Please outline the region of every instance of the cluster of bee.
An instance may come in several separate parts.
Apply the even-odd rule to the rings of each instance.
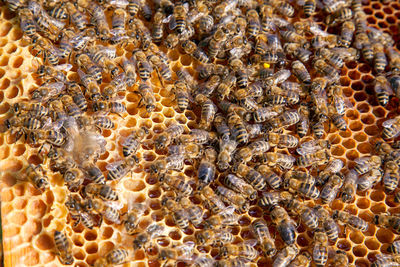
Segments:
[[[126,236],[132,239],[132,247],[118,246],[96,261],[93,266],[113,266],[130,261],[135,250],[157,251],[157,260],[166,264],[180,261],[192,266],[246,266],[261,256],[272,259],[273,266],[309,266],[312,261],[318,266],[325,266],[330,258],[334,266],[348,266],[346,252],[331,248],[341,234],[340,224],[357,231],[366,231],[369,223],[347,211],[331,210],[328,205],[338,197],[344,202],[352,202],[357,191],[369,190],[382,180],[387,193],[395,192],[399,182],[400,149],[385,142],[377,142],[375,155],[356,159],[354,168],[345,171],[343,162],[330,154],[330,141],[323,140],[332,124],[340,131],[347,131],[345,112],[351,105],[344,96],[339,73],[346,62],[362,60],[372,66],[376,75],[374,87],[380,104],[386,105],[392,92],[400,97],[400,54],[392,47],[394,43],[390,35],[368,26],[360,0],[310,0],[294,2],[277,0],[185,1],[154,0],[151,4],[143,0],[75,1],[43,1],[7,0],[9,8],[18,14],[22,31],[31,44],[34,55],[43,59],[43,64],[38,67],[37,74],[45,82],[31,93],[31,98],[12,106],[12,116],[3,123],[16,137],[38,147],[46,165],[28,165],[23,174],[42,192],[53,187],[46,170],[61,174],[69,193],[65,204],[75,225],[81,224],[88,229],[100,227],[104,219],[116,226],[121,225]],[[156,100],[150,80],[153,76],[176,97],[176,110],[196,109],[200,117],[197,127],[188,131],[182,124],[172,124],[152,139],[155,149],[165,155],[150,164],[148,175],[156,178],[163,191],[162,213],[184,232],[193,227],[195,240],[161,247],[156,241],[165,237],[165,228],[156,222],[139,231],[138,224],[149,205],[122,202],[115,188],[118,182],[132,172],[139,160],[137,153],[150,131],[146,127],[136,128],[121,144],[122,158],[107,166],[107,175],[95,164],[109,146],[101,132],[115,128],[115,121],[126,117],[126,107],[119,99],[128,89],[141,96],[137,105],[149,113],[156,112]],[[247,213],[254,203],[263,208],[264,216],[250,222],[252,240],[237,240],[231,230],[240,223],[240,214]],[[72,243],[62,230],[53,232],[59,262],[69,265],[74,263]],[[196,69],[192,74],[183,68],[172,71],[166,51],[174,49],[190,56]],[[294,217],[313,233],[312,254],[297,245],[297,223]],[[379,213],[372,223],[400,231],[399,216]],[[389,139],[400,135],[400,116],[384,122],[383,139]],[[398,262],[398,256],[384,255],[376,261],[375,266],[386,266],[387,262]],[[195,178],[185,175],[184,166],[189,160],[195,168]],[[321,199],[322,205],[310,207],[304,199]],[[399,255],[400,245],[394,242],[387,251]],[[315,22],[315,13],[325,14],[325,22]],[[210,247],[219,252],[212,256],[202,253]],[[278,235],[270,234],[270,224],[275,228]],[[298,13],[303,19],[294,22],[293,17]],[[285,245],[277,247],[276,239],[281,239]],[[327,28],[336,30],[337,34],[328,33]],[[128,205],[128,213],[119,211]],[[126,55],[117,55],[121,48]],[[107,18],[111,14],[111,26]]]

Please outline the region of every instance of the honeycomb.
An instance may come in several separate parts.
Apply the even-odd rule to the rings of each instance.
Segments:
[[[30,183],[21,180],[20,171],[28,164],[43,164],[43,158],[37,155],[38,147],[32,147],[19,141],[17,143],[9,133],[0,134],[1,215],[3,236],[4,266],[61,266],[56,256],[52,232],[62,229],[73,243],[74,266],[92,266],[97,259],[114,248],[124,244],[130,247],[132,240],[124,236],[121,225],[117,226],[106,220],[101,228],[87,229],[80,224],[74,227],[65,204],[67,191],[59,174],[50,176],[51,189],[42,194]],[[97,163],[100,169],[105,173],[107,164],[121,157],[120,138],[128,136],[132,128],[144,126],[151,130],[138,153],[141,162],[133,169],[132,178],[128,175],[117,184],[121,200],[134,199],[138,203],[148,201],[150,205],[139,225],[139,230],[143,230],[153,222],[163,223],[168,235],[159,245],[166,248],[171,244],[195,240],[194,233],[196,229],[192,226],[183,231],[176,227],[170,216],[165,216],[161,210],[161,197],[166,193],[160,187],[157,181],[148,175],[149,165],[160,157],[165,155],[166,151],[156,151],[151,141],[168,126],[176,122],[185,126],[186,130],[197,128],[198,117],[194,109],[181,112],[176,106],[173,94],[161,85],[157,76],[152,74],[151,81],[157,102],[155,111],[149,114],[142,108],[137,108],[140,97],[131,90],[127,92],[122,101],[127,107],[128,116],[123,119],[115,115],[111,115],[116,125],[115,130],[104,130],[103,134],[107,141],[107,150]],[[331,154],[342,160],[348,168],[354,167],[354,159],[370,155],[373,149],[373,144],[380,139],[380,129],[383,121],[399,114],[399,100],[393,97],[387,106],[383,107],[378,104],[373,87],[374,77],[370,66],[365,63],[357,64],[349,61],[343,68],[341,74],[341,82],[344,87],[344,93],[353,106],[346,111],[348,130],[340,132],[332,127],[326,137],[332,144]],[[18,25],[18,18],[2,3],[0,10],[0,122],[10,117],[9,110],[12,105],[22,99],[29,99],[29,93],[43,83],[34,76],[39,61],[33,54]],[[372,223],[373,215],[382,212],[399,213],[399,206],[394,203],[393,196],[386,195],[381,184],[365,192],[358,192],[352,203],[344,203],[336,198],[330,205],[331,210],[344,210],[363,219],[369,223],[369,229],[365,232],[341,229],[341,233],[334,247],[346,251],[349,264],[357,266],[369,266],[376,258],[376,254],[385,253],[388,245],[398,238],[397,234],[388,229],[378,227]],[[390,33],[400,51],[400,34],[398,24],[400,17],[400,3],[396,1],[363,1],[363,10],[368,16],[369,25]],[[249,229],[251,222],[258,218],[264,217],[269,220],[261,208],[254,201],[248,212],[240,215],[239,225],[231,228],[237,242],[254,238]],[[190,56],[175,49],[170,51],[164,50],[172,61],[171,69],[174,71],[183,68],[194,74],[197,64]],[[155,251],[136,250],[131,261],[123,266],[160,266]],[[312,233],[300,224],[298,230],[297,243],[302,250],[312,251]],[[251,266],[271,266],[271,259],[261,256],[252,262]],[[184,174],[190,177],[195,177],[195,169],[189,162],[185,162]],[[212,247],[202,247],[200,253],[209,253],[214,258],[218,252]],[[309,201],[309,205],[321,204],[320,200]],[[278,249],[284,245],[278,240]],[[117,56],[122,56],[122,51],[117,51]],[[77,79],[72,75],[67,78]]]

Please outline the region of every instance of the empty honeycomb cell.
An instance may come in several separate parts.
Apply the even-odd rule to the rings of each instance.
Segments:
[[[179,232],[181,231],[171,231],[168,235],[171,239],[176,240],[180,240],[182,237],[181,233]]]
[[[45,227],[49,226],[51,222],[54,218],[52,215],[48,215],[50,216],[43,218],[43,226]]]
[[[25,145],[23,144],[15,144],[17,145],[13,146],[12,152],[14,156],[18,157],[19,156],[23,155],[25,153],[26,149]]]
[[[18,48],[15,44],[11,43],[9,44],[5,47],[5,51],[7,54],[11,54],[15,52],[17,49]]]
[[[0,150],[0,159],[3,160],[9,157],[10,153],[10,148],[8,147],[1,147]]]
[[[90,241],[96,240],[97,238],[97,232],[94,230],[87,230],[86,232],[85,230],[84,236],[85,240]]]
[[[345,153],[345,149],[342,146],[338,145],[333,147],[332,146],[331,151],[332,155],[337,156],[341,156]]]
[[[370,207],[370,201],[366,198],[361,198],[357,200],[356,203],[357,207],[361,209],[366,209]]]
[[[39,217],[37,218],[43,217],[46,212],[47,208],[47,206],[42,200],[38,199],[31,202],[29,204],[27,208],[27,211],[30,217]]]
[[[376,241],[376,238],[367,238],[364,243],[369,250],[375,250],[379,249],[380,245],[377,239]]]
[[[367,140],[367,135],[364,133],[362,132],[358,132],[354,134],[354,139],[358,142],[363,142]]]
[[[354,70],[355,71],[350,71],[348,72],[348,76],[353,80],[359,80],[360,78],[360,73],[358,71]]]
[[[54,245],[53,238],[46,233],[43,233],[39,235],[35,241],[36,246],[41,250],[48,250],[54,247]]]
[[[348,129],[345,131],[339,131],[339,135],[344,138],[347,138],[351,136],[352,132]]]
[[[358,152],[354,150],[349,150],[351,151],[347,151],[346,154],[346,158],[350,160],[354,160],[359,157],[359,153]]]
[[[161,193],[160,189],[156,188],[158,189],[149,190],[148,195],[150,198],[159,198],[161,194]]]
[[[334,135],[329,136],[329,140],[331,145],[338,144],[341,142],[341,137],[336,134],[332,134]]]
[[[357,91],[361,91],[364,87],[363,83],[360,81],[354,81],[356,82],[352,82],[351,87],[353,90]]]
[[[25,208],[27,204],[27,200],[22,198],[15,199],[12,204],[14,209],[19,210],[21,210]]]
[[[362,143],[357,146],[357,150],[361,153],[366,154],[371,153],[372,149],[373,151],[373,146],[372,148],[371,144],[367,143]]]
[[[381,22],[378,22],[378,26],[382,29],[383,28],[388,28],[388,26],[387,22],[383,21],[379,21]]]
[[[25,224],[27,220],[26,214],[23,212],[17,212],[13,211],[15,212],[10,213],[8,217],[8,221],[17,225],[21,225],[21,226]]]
[[[345,251],[349,251],[351,248],[352,247],[350,242],[348,240],[344,239],[340,240],[339,240],[336,245],[337,247],[338,248]]]
[[[361,117],[361,121],[365,124],[373,124],[375,123],[375,119],[373,115],[369,114],[367,114],[362,116]]]
[[[370,24],[376,24],[377,22],[377,20],[373,17],[369,17],[368,19],[367,17],[367,22]]]
[[[377,107],[373,109],[373,113],[375,117],[381,118],[385,116],[386,114],[386,112],[384,108],[381,107]]]
[[[0,26],[0,36],[6,36],[8,34],[12,27],[12,24],[8,22],[4,23]]]
[[[86,256],[84,251],[81,249],[78,249],[74,250],[74,258],[77,260],[84,260]]]
[[[376,15],[374,16],[380,19],[384,18],[384,16],[385,16],[383,12],[377,12],[373,15]]]
[[[363,92],[356,92],[354,95],[354,99],[359,102],[365,101],[367,99],[367,95]]]
[[[94,242],[87,244],[85,250],[88,254],[92,254],[97,253],[98,249],[98,244]]]
[[[37,155],[31,155],[30,157],[29,155],[28,162],[30,164],[37,165],[43,163],[43,158],[42,158]]]
[[[17,95],[18,97],[19,90],[16,86],[12,86],[14,87],[9,88],[6,93],[6,97],[9,99],[12,99],[16,97]]]
[[[21,39],[23,34],[22,30],[19,28],[15,28],[17,27],[13,28],[12,29],[9,35],[11,40],[16,41]]]
[[[165,117],[170,118],[174,117],[175,113],[173,109],[171,108],[164,108],[163,110],[163,114]]]
[[[367,253],[367,249],[363,246],[357,246],[352,249],[353,254],[357,257],[364,257]]]
[[[102,231],[101,238],[103,239],[107,239],[111,238],[112,234],[113,236],[114,231],[112,227],[105,227]]]
[[[11,66],[14,68],[18,68],[22,65],[24,61],[23,57],[19,56],[12,58],[11,62]]]
[[[349,127],[351,131],[358,131],[362,130],[363,126],[363,124],[358,121],[354,121],[350,123]]]
[[[162,123],[164,121],[164,117],[160,114],[155,114],[157,113],[151,115],[152,122],[153,121],[155,123]]]
[[[128,190],[136,192],[138,191],[142,191],[146,187],[145,183],[141,180],[130,180],[132,179],[124,181],[124,188]]]
[[[22,254],[19,255],[23,255],[23,264],[25,264],[25,266],[33,266],[38,264],[39,262],[39,253],[31,247],[27,247],[22,249]]]
[[[137,105],[135,104],[129,104],[128,106],[127,104],[127,108],[126,106],[128,114],[134,116],[132,115],[136,115],[138,112]]]
[[[389,229],[381,228],[377,230],[376,234],[376,238],[382,243],[392,243],[395,237],[394,233]]]
[[[10,80],[7,78],[3,78],[1,81],[0,85],[0,89],[3,90],[8,88],[10,84]],[[2,64],[2,60],[5,58],[3,57],[1,58],[0,59],[0,65]]]
[[[346,117],[350,119],[351,120],[355,120],[359,119],[360,115],[358,111],[354,109],[350,110],[347,110],[346,113]]]
[[[370,136],[378,136],[380,133],[380,131],[378,127],[374,125],[373,126],[369,126],[365,127],[365,133],[366,133]]]
[[[381,213],[386,211],[386,205],[383,203],[375,203],[375,204],[371,206],[371,211],[376,214]]]
[[[343,146],[348,149],[354,148],[356,146],[356,142],[352,139],[347,139],[349,140],[344,140],[342,143]]]
[[[366,259],[360,258],[362,259],[356,259],[355,264],[355,266],[360,267],[366,267],[370,266],[370,261]]]
[[[373,10],[371,8],[367,7],[365,9],[364,7],[364,12],[369,15],[373,14]]]
[[[81,247],[83,246],[85,242],[84,238],[80,235],[74,235],[72,238],[72,242],[73,242],[75,246]]]
[[[351,231],[349,237],[352,242],[356,244],[361,244],[364,240],[365,237],[364,236],[361,232],[357,231]]]
[[[396,22],[396,18],[393,16],[388,16],[386,19],[387,23],[392,24],[394,24]]]
[[[361,218],[367,222],[373,221],[372,220],[373,218],[373,214],[368,210],[364,210],[366,211],[360,211],[358,215]]]

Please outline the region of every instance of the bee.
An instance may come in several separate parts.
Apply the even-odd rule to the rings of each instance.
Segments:
[[[333,263],[335,267],[344,267],[349,265],[349,261],[345,251],[339,250],[337,250],[333,260],[334,261]]]
[[[149,133],[148,129],[146,127],[142,127],[136,131],[131,133],[124,141],[122,145],[122,148],[124,157],[128,157],[130,156],[137,151],[140,145],[143,140]]]
[[[328,257],[328,237],[326,233],[320,229],[316,229],[318,230],[314,233],[314,240],[313,255],[313,259],[317,266],[323,266],[327,263]]]
[[[115,78],[118,74],[119,73],[119,69],[117,65],[114,61],[109,58],[108,52],[108,48],[104,48],[100,46],[96,46],[96,47],[93,46],[88,49],[89,54],[88,55],[93,62],[99,65],[104,69],[108,71],[111,75],[111,78]],[[97,74],[96,75],[92,72],[94,76],[99,78],[94,78],[99,82],[97,83],[101,83],[101,81]],[[96,66],[97,70],[101,72],[101,68],[100,68]],[[88,69],[89,73],[91,72]],[[115,52],[114,50],[113,53]]]
[[[327,149],[323,149],[316,152],[311,153],[307,153],[303,155],[296,159],[296,162],[299,167],[307,167],[313,165],[321,165],[325,164],[329,161],[330,157],[330,153]]]
[[[34,1],[30,1],[28,4],[28,7],[31,11],[35,18],[36,25],[46,34],[49,39],[56,39],[60,31],[65,25],[65,23],[64,23],[49,16],[49,15],[43,8],[40,4]]]
[[[301,144],[296,150],[296,152],[300,155],[305,155],[310,153],[314,153],[320,150],[325,149],[330,149],[331,145],[330,146],[330,141],[326,140],[311,140]]]
[[[189,40],[184,40],[186,41],[181,42],[181,47],[185,53],[190,55],[201,63],[205,64],[209,62],[209,59],[205,52],[203,51],[199,48],[197,46],[195,43]]]
[[[287,110],[278,116],[274,118],[270,119],[268,123],[271,128],[275,129],[286,128],[299,122],[300,118],[300,116],[297,110]]]
[[[309,115],[310,113],[309,108],[307,103],[300,103],[300,105],[298,109],[298,111],[300,118],[299,122],[296,124],[297,130],[297,134],[301,137],[305,137],[303,136],[307,135],[310,126]]]
[[[191,201],[187,198],[184,198],[180,200],[180,202],[181,206],[187,211],[188,219],[195,227],[200,227],[203,221],[203,216],[205,211],[202,206],[197,205],[193,205]]]
[[[302,62],[305,63],[309,61],[312,54],[312,52],[302,47],[301,46],[299,43],[285,43],[284,48],[285,52],[292,55]]]
[[[63,176],[64,180],[67,184],[69,188],[78,188],[84,181],[84,175],[82,171],[78,168],[73,168],[68,170],[63,174]]]
[[[140,83],[138,89],[137,93],[141,95],[141,99],[139,103],[144,103],[141,105],[145,105],[146,111],[149,113],[153,112],[155,108],[156,99],[154,95],[153,89],[146,83]]]
[[[84,208],[87,212],[95,211],[96,212],[109,221],[118,224],[120,224],[120,215],[117,209],[117,205],[112,205],[116,203],[106,203],[102,200],[96,199],[90,199],[90,198],[85,201]]]
[[[251,38],[257,36],[261,28],[259,15],[255,9],[251,9],[249,10],[248,10],[246,15],[247,19],[247,33],[250,39]]]
[[[400,241],[398,240],[394,241],[392,244],[391,243],[387,249],[387,252],[392,253],[398,255],[396,254],[400,254],[399,251],[400,253]]]
[[[156,149],[162,149],[167,147],[176,139],[183,134],[185,130],[184,126],[176,124],[172,124],[168,126],[168,127],[164,132],[156,137],[155,142],[154,140]]]
[[[236,166],[234,166],[233,171],[239,176],[244,178],[254,189],[259,190],[263,190],[267,186],[267,182],[265,177],[260,173],[252,168],[242,163],[241,163]]]
[[[201,113],[201,117],[199,125],[199,128],[206,130],[210,130],[211,124],[217,111],[217,107],[211,99],[210,99],[206,96],[202,94],[200,94],[196,96],[196,101],[200,104],[202,108]]]
[[[237,225],[238,219],[239,219],[238,215],[233,212],[235,208],[231,207],[230,208],[226,208],[222,211],[208,218],[205,222],[205,229],[209,229],[223,226],[221,227],[232,225]]]
[[[81,203],[81,199],[78,199],[74,197],[69,196],[65,204],[69,211],[72,219],[75,220],[74,227],[76,227],[80,222],[85,227],[89,229],[93,229],[94,226],[98,224],[96,222],[93,218],[89,213],[84,210],[84,208]]]
[[[92,77],[96,80],[99,85],[102,81],[102,75],[101,70],[98,66],[94,64],[88,55],[84,53],[80,53],[82,54],[77,54],[75,57],[75,61],[79,67],[85,71]]]
[[[79,69],[77,71],[83,84],[86,89],[86,92],[85,92],[89,97],[89,99],[95,101],[100,99],[101,98],[101,94],[100,89],[97,83],[97,82],[92,75],[85,74],[84,72]]]
[[[321,59],[316,59],[318,60],[315,60],[313,65],[314,67],[317,71],[318,72],[326,76],[331,82],[335,82],[339,81],[340,77],[340,75],[336,69],[332,66],[328,64],[325,60]]]
[[[390,47],[386,50],[388,50],[388,54],[390,61],[389,60],[389,65],[392,71],[397,72],[400,70],[400,55],[397,51]]]
[[[157,174],[161,174],[166,172],[169,170],[182,170],[184,166],[184,158],[183,156],[178,154],[174,154],[167,157],[163,159],[158,160],[151,164],[150,167],[151,173]]]
[[[145,210],[146,208],[144,204],[140,203],[133,203],[130,198],[128,201],[128,211],[126,215],[126,217],[122,222],[126,231],[128,235],[133,235],[137,229],[137,226],[139,222],[140,217],[145,214]]]
[[[259,254],[257,250],[250,244],[245,243],[241,243],[239,244],[228,244],[222,247],[220,251],[220,255],[224,258],[226,258],[230,256],[237,257],[242,257],[249,260],[253,260],[257,258]]]
[[[353,16],[353,13],[351,9],[349,8],[341,8],[333,13],[328,15],[325,20],[326,24],[330,25],[332,26],[342,22],[350,20]]]
[[[286,188],[292,193],[299,193],[304,196],[309,198],[316,199],[320,196],[320,192],[317,187],[313,184],[309,182],[305,181],[301,181],[297,179],[293,178],[289,178],[284,181],[284,188]]]
[[[86,29],[88,22],[86,18],[85,17],[74,4],[70,2],[66,2],[65,5],[67,12],[68,12],[71,23],[75,25],[79,31],[83,31]]]
[[[57,249],[58,258],[59,258],[61,264],[69,265],[73,265],[74,259],[72,253],[72,246],[71,242],[64,233],[59,231],[55,231],[53,236],[56,249]]]
[[[194,143],[195,144],[200,144],[198,145],[204,144],[211,140],[213,140],[216,138],[215,133],[200,129],[192,129],[189,134],[185,134],[180,136],[179,139],[180,142],[184,144]]]
[[[229,174],[223,178],[223,182],[226,186],[240,194],[244,195],[244,196],[250,200],[255,200],[257,196],[257,191],[249,184],[243,180],[232,174]]]
[[[241,89],[247,88],[248,84],[248,75],[245,69],[244,70],[244,65],[242,61],[240,59],[236,58],[231,58],[229,61],[229,65],[231,69],[235,72],[237,78],[236,85]]]
[[[284,154],[282,153],[267,152],[265,155],[265,158],[264,158],[268,166],[272,167],[277,165],[284,169],[291,169],[296,161],[296,160],[293,156]]]
[[[121,161],[114,162],[106,166],[108,170],[107,180],[119,180],[125,177],[125,176],[128,172],[132,170],[136,163],[138,163],[138,160],[135,155],[131,155],[133,156],[128,157]]]
[[[372,62],[374,58],[374,54],[372,46],[368,36],[365,32],[359,32],[361,33],[357,33],[355,37],[356,47],[360,49],[361,47],[361,51],[364,58],[368,63],[372,63]]]
[[[303,7],[303,10],[305,17],[309,17],[313,15],[315,13],[316,5],[316,1],[314,0],[306,0]]]
[[[306,226],[312,229],[316,229],[318,226],[318,218],[314,211],[303,203],[295,199],[292,199],[288,201],[285,201],[285,207],[286,207],[295,214],[300,217],[300,218],[304,223]]]
[[[368,157],[363,157],[355,159],[356,166],[355,164],[354,169],[359,175],[364,174],[373,169],[379,168],[381,165],[381,158],[378,156],[372,156]]]
[[[383,214],[375,215],[373,219],[373,223],[381,227],[388,228],[392,228],[394,231],[399,232],[400,232],[400,217],[399,217],[395,215],[391,215],[388,213],[381,213]]]
[[[51,144],[56,146],[60,146],[64,144],[65,142],[65,135],[60,132],[56,130],[43,130],[37,129],[39,130],[32,131],[30,132],[29,137],[33,144],[37,144],[41,141],[43,141]]]
[[[379,75],[375,77],[375,81],[374,90],[377,97],[378,101],[380,105],[385,106],[388,104],[390,95],[394,94],[393,93],[393,92],[388,81],[386,77],[382,75]]]
[[[278,231],[282,239],[287,245],[291,245],[294,244],[297,234],[296,226],[295,222],[291,219],[285,209],[277,205],[270,207],[270,214],[272,222],[276,225]],[[279,258],[279,253],[278,256]]]
[[[247,212],[249,208],[249,204],[247,200],[242,196],[234,191],[222,186],[218,186],[216,189],[216,194],[221,197],[221,199],[227,203],[228,203],[235,207],[239,212],[244,213],[242,212]]]
[[[190,184],[185,181],[185,177],[179,176],[175,176],[168,174],[164,174],[159,176],[159,182],[160,182],[169,187],[174,189],[180,195],[184,196],[188,196],[192,195],[193,191],[192,186],[191,188]]]
[[[159,74],[164,80],[170,81],[172,76],[172,73],[168,65],[161,60],[159,56],[153,55],[152,55],[148,57],[148,59],[155,68]]]
[[[20,23],[21,31],[22,29],[23,33],[31,39],[34,40],[36,37],[37,39],[37,29],[36,24],[34,20],[33,13],[27,8],[21,8],[20,10],[19,8]]]
[[[294,136],[275,133],[270,132],[265,135],[265,140],[270,144],[274,146],[278,146],[280,148],[292,148],[297,147],[298,143],[298,139]]]
[[[118,7],[113,11],[112,18],[112,28],[110,32],[112,36],[110,40],[113,44],[119,43],[121,41],[126,38],[127,38],[126,33],[125,25],[127,16],[126,12],[123,8],[119,7]]]
[[[341,198],[343,202],[347,203],[351,201],[354,197],[356,190],[356,182],[358,178],[358,174],[355,170],[351,170],[346,176],[344,182],[344,183],[341,189]]]
[[[82,8],[88,8],[91,14],[92,14],[92,18],[93,20],[96,24],[96,33],[99,38],[103,41],[105,41],[109,39],[110,35],[110,31],[106,18],[104,10],[102,6],[92,2],[85,7]]]
[[[338,238],[339,234],[339,228],[330,214],[326,209],[319,205],[318,205],[314,207],[314,209],[321,222],[322,227],[324,231],[328,237],[328,239],[335,242]]]
[[[169,33],[166,38],[163,40],[163,44],[169,49],[173,49],[178,46],[179,42],[180,44],[180,39],[181,39],[178,35],[174,33]]]
[[[217,88],[218,96],[217,94],[218,99],[222,100],[229,96],[230,93],[232,88],[236,83],[237,82],[237,78],[232,74],[229,74],[226,78],[221,81]]]
[[[288,104],[291,105],[297,104],[300,100],[300,96],[299,92],[292,90],[285,89],[287,90],[285,90],[281,88],[276,86],[272,86],[268,93],[272,94],[275,97],[283,97]],[[274,104],[281,104],[279,103],[271,103]]]
[[[146,82],[150,77],[153,70],[151,66],[147,60],[147,58],[144,52],[140,50],[138,50],[134,52],[133,57],[136,63],[136,66],[139,71],[139,76],[143,82]]]
[[[311,255],[306,251],[305,251],[300,254],[290,263],[289,267],[301,267],[305,266],[306,267],[310,266],[312,259]]]
[[[220,151],[217,158],[217,165],[219,170],[223,171],[229,168],[229,163],[230,163],[232,159],[232,155],[235,150],[237,146],[237,145],[236,141],[232,140],[228,138],[221,138],[220,141]]]
[[[228,116],[228,125],[231,129],[231,132],[234,137],[235,135],[236,140],[239,145],[244,144],[248,142],[249,137],[242,119],[240,116],[233,112],[231,112]]]
[[[109,267],[122,264],[126,262],[129,255],[129,254],[128,250],[121,248],[115,248],[106,254],[105,257],[97,259],[94,264],[94,267]]]
[[[271,170],[270,166],[266,165],[259,165],[256,169],[264,178],[270,187],[276,190],[279,188],[282,182],[282,180],[276,173]]]
[[[237,161],[245,163],[251,160],[254,156],[258,156],[263,154],[263,153],[268,151],[270,149],[270,145],[268,142],[261,140],[257,141],[255,141],[251,143],[245,147],[241,148],[235,155],[235,157]]]
[[[317,53],[318,53],[318,57],[319,56],[327,61],[329,64],[338,69],[340,69],[343,67],[344,63],[344,61],[340,54],[335,53],[330,50],[331,49],[324,48],[320,48]]]
[[[203,246],[211,245],[214,246],[222,246],[230,243],[234,241],[234,235],[233,235],[226,229],[210,229],[208,230],[204,230],[200,231],[195,234],[196,240],[198,245]]]
[[[321,191],[320,196],[320,197],[324,203],[328,203],[332,202],[335,198],[340,188],[342,187],[343,183],[343,179],[344,179],[340,173],[336,173],[329,176],[327,183],[326,183]]]
[[[188,241],[182,245],[174,247],[175,248],[168,248],[159,250],[158,257],[159,261],[166,261],[163,266],[167,266],[167,263],[172,260],[172,261],[177,262],[179,259],[184,260],[189,260],[192,258],[193,254],[194,247],[195,245],[193,241]]]
[[[225,205],[219,197],[215,193],[210,187],[206,186],[200,191],[201,193],[202,198],[206,203],[209,207],[212,212],[216,214],[221,213],[219,212],[225,211],[226,207]]]
[[[89,183],[85,188],[85,194],[91,196],[97,197],[103,200],[108,201],[115,201],[119,200],[117,192],[112,189],[109,185],[93,183]]]
[[[388,139],[395,138],[400,135],[400,116],[397,116],[397,117],[387,120],[382,123],[383,128],[382,132],[382,136],[384,139]]]
[[[353,228],[360,231],[365,232],[368,228],[368,223],[362,219],[354,215],[348,213],[344,211],[335,210],[332,215],[332,218],[339,221],[344,224],[349,225]]]
[[[136,251],[136,249],[146,248],[147,244],[152,241],[156,238],[163,236],[162,234],[164,230],[164,227],[154,223],[148,226],[145,230],[135,236],[135,238],[133,241],[133,247]]]
[[[252,229],[258,240],[258,241],[262,247],[264,252],[267,257],[273,257],[276,253],[276,248],[274,240],[271,236],[267,225],[265,221],[261,219],[257,219],[251,225]]]
[[[105,184],[106,180],[105,177],[100,169],[94,164],[85,164],[84,167],[84,169],[88,175],[88,179],[92,181],[96,184]],[[100,188],[96,189],[93,189],[93,191],[96,190],[100,191],[102,189]],[[107,191],[109,189],[103,189],[103,190]]]
[[[13,106],[14,113],[18,115],[23,112],[26,112],[36,118],[40,118],[45,116],[49,114],[49,109],[39,103],[19,102],[21,103],[15,103]]]
[[[384,71],[388,63],[387,60],[384,50],[384,46],[380,43],[374,43],[372,46],[372,48],[374,52],[374,68],[377,73],[380,73]]]
[[[349,21],[345,21],[342,25],[341,32],[341,34],[338,40],[338,44],[341,46],[345,47],[349,47],[351,44],[355,30],[355,26],[353,22],[351,20],[347,20]]]
[[[284,1],[273,1],[273,5],[279,13],[286,17],[293,17],[295,12],[295,11],[294,7],[290,4]]]
[[[288,266],[291,261],[293,261],[299,252],[299,249],[297,245],[296,244],[293,244],[286,246],[279,252],[278,253],[273,263],[273,266],[279,267]]]
[[[399,168],[398,164],[395,161],[391,160],[390,161],[386,161],[384,165],[384,170],[383,183],[386,191],[389,192],[393,192],[397,187],[399,183],[400,178],[398,172],[399,174]]]
[[[72,65],[68,64],[61,64],[63,65],[51,66],[42,65],[38,68],[37,73],[39,77],[50,77],[54,79],[58,82],[66,83],[67,79],[65,74],[61,70],[68,71],[72,68]]]
[[[94,112],[101,112],[110,113],[114,113],[119,115],[126,112],[126,108],[124,104],[119,102],[113,101],[98,101],[94,103],[93,102],[92,108]]]
[[[199,186],[200,189],[205,186],[209,184],[215,179],[216,169],[215,162],[217,158],[217,152],[212,148],[207,148],[204,153],[204,155],[200,162],[200,163],[198,167],[198,173],[197,175],[201,186]]]
[[[27,180],[31,182],[35,187],[41,191],[47,190],[48,189],[50,185],[48,177],[45,175],[43,167],[40,165],[36,166],[36,167],[31,164],[30,164],[25,168],[25,173]]]
[[[293,29],[294,30],[284,30],[286,31],[281,30],[280,32],[281,36],[286,42],[293,43],[300,43],[302,47],[303,45],[304,47],[305,41],[303,35],[299,34]]]
[[[199,19],[199,31],[204,34],[207,33],[209,33],[214,25],[214,19],[212,15],[208,14],[204,15]]]
[[[28,1],[22,0],[7,0],[6,2],[7,6],[10,10],[10,11],[14,12],[23,10],[23,6],[27,4],[25,3]]]
[[[379,169],[373,169],[361,176],[357,181],[357,189],[361,191],[364,191],[370,189],[376,184],[381,181],[382,177],[382,171],[379,167]]]
[[[219,51],[221,50],[222,43],[225,42],[227,37],[223,29],[217,29],[211,37],[208,43],[208,54],[209,58],[213,58],[217,56]]]
[[[263,196],[259,199],[258,204],[259,206],[263,208],[272,206],[277,205],[282,201],[285,200],[289,200],[294,197],[290,193],[285,191],[281,192],[272,191],[270,192],[263,192]]]
[[[180,4],[175,4],[173,11],[173,17],[171,18],[170,25],[171,30],[175,30],[177,34],[183,34],[186,28],[187,22],[187,16],[186,18],[187,11],[185,7],[182,3],[178,3]]]
[[[46,102],[50,99],[59,95],[65,88],[65,84],[61,82],[55,82],[51,83],[46,83],[42,85],[38,88],[32,92],[31,99],[35,101],[42,102]]]

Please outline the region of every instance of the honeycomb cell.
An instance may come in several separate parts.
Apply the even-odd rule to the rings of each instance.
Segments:
[[[88,254],[92,254],[97,253],[98,249],[98,244],[94,242],[87,244],[86,248],[85,246],[85,250]]]
[[[386,116],[386,112],[384,108],[380,107],[377,107],[373,109],[373,113],[375,117],[382,118],[382,117]]]
[[[350,149],[354,148],[356,146],[356,142],[352,139],[347,139],[349,140],[344,140],[342,143],[342,144],[345,148]]]
[[[349,251],[351,249],[351,245],[349,241],[347,240],[339,240],[336,245],[337,247],[338,248],[345,251]]]
[[[355,266],[362,267],[366,267],[370,266],[370,261],[366,259],[364,259],[360,258],[362,259],[357,259],[355,262]]]
[[[84,235],[85,240],[90,241],[96,240],[97,238],[97,232],[94,230],[87,230]]]
[[[358,257],[364,257],[367,253],[367,249],[363,246],[357,246],[355,247],[354,247],[352,251],[355,256]]]
[[[17,225],[21,225],[21,226],[25,224],[27,220],[27,218],[24,212],[17,212],[13,211],[15,212],[10,213],[8,217],[8,221]]]
[[[360,81],[353,81],[351,85],[351,88],[355,91],[359,91],[363,90],[364,86],[362,82]]]
[[[362,143],[357,146],[357,149],[360,153],[367,154],[371,153],[372,150],[373,152],[373,150],[372,146],[368,143]]]
[[[361,232],[357,231],[352,231],[349,236],[350,239],[353,243],[357,244],[361,244],[364,240],[364,236]]]
[[[359,102],[365,101],[367,98],[367,94],[366,96],[365,92],[356,92],[354,95],[354,99]]]
[[[47,234],[45,233],[41,233],[43,234],[39,235],[35,242],[36,246],[41,250],[48,250],[54,247],[54,245],[53,238]]]
[[[379,134],[379,128],[377,126],[373,125],[374,126],[369,126],[365,127],[365,133],[366,133],[370,136],[378,136]]]
[[[367,238],[364,243],[365,243],[366,247],[370,250],[378,250],[380,246],[379,241],[374,238]]]
[[[361,209],[366,209],[370,207],[370,201],[366,198],[361,198],[357,200],[356,203],[357,207]]]
[[[394,233],[389,229],[388,229],[381,228],[377,230],[376,234],[376,238],[382,243],[392,243],[395,237]]]
[[[81,247],[83,246],[85,242],[84,238],[80,235],[74,235],[72,238],[72,242],[73,242],[75,246]]]
[[[333,147],[332,146],[331,153],[332,155],[337,156],[341,156],[345,153],[345,149],[342,146],[338,145]]]

